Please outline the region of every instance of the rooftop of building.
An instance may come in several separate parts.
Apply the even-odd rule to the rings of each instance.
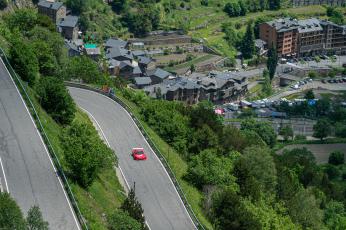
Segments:
[[[111,38],[107,40],[105,44],[105,47],[119,47],[123,48],[127,46],[128,42],[121,39],[113,38]]]
[[[69,27],[73,28],[77,26],[78,20],[79,19],[78,16],[68,16],[64,18],[60,21],[60,22],[59,26],[64,27]]]
[[[133,59],[133,55],[131,51],[128,50],[118,46],[117,47],[109,48],[106,53],[106,58],[109,59],[115,58],[118,57],[123,57],[131,60]]]
[[[61,6],[62,8],[63,4],[62,2],[56,2],[47,0],[43,0],[39,2],[38,5],[40,7],[48,8],[51,9],[56,10],[60,9]]]

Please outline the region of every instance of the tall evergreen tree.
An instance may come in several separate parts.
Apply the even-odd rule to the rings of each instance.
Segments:
[[[276,10],[280,9],[281,5],[281,0],[269,0],[269,9],[272,10]]]
[[[275,74],[278,61],[278,57],[276,48],[273,46],[269,49],[268,54],[267,67],[269,72],[269,76],[271,80],[273,79]]]
[[[145,221],[144,212],[143,208],[142,208],[141,204],[137,199],[135,195],[135,189],[133,188],[132,187],[128,195],[128,196],[124,202],[121,207],[122,210],[128,212],[129,216],[138,221],[142,225],[142,229],[147,229]]]
[[[252,22],[250,22],[247,26],[246,32],[244,36],[243,40],[241,44],[241,50],[242,54],[245,59],[251,58],[255,51],[254,34],[254,32]]]
[[[38,206],[32,206],[28,212],[28,215],[26,219],[27,225],[27,229],[30,230],[48,230],[48,222],[47,222],[43,219],[42,214]]]
[[[22,213],[20,209],[14,200],[15,199],[12,199],[8,193],[4,193],[0,192],[0,229],[8,229],[25,230],[26,227],[24,218]]]

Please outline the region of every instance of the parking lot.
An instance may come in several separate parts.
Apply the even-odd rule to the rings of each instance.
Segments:
[[[346,63],[346,57],[345,55],[341,56],[336,56],[338,55],[333,56],[329,56],[324,55],[320,56],[315,56],[319,58],[311,57],[299,58],[295,58],[287,60],[288,63],[292,63],[298,66],[303,67],[325,67],[334,66],[334,67],[343,65],[343,63]]]

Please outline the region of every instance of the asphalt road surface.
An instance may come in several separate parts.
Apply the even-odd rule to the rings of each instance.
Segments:
[[[153,230],[177,229],[175,230],[196,229],[190,218],[168,175],[153,151],[151,149],[146,141],[127,112],[118,104],[105,96],[94,92],[76,88],[69,88],[70,93],[73,98],[79,107],[87,111],[98,124],[112,149],[114,149],[119,159],[119,165],[123,172],[127,182],[132,187],[135,181],[136,194],[144,209],[144,214],[149,226]],[[131,151],[135,147],[143,147],[148,157],[147,161],[134,161],[130,155]]]
[[[2,61],[0,61],[0,161],[0,178],[3,190],[9,192],[11,196],[15,199],[25,215],[32,205],[39,205],[44,219],[49,222],[50,229],[72,230],[80,229],[62,186],[56,174],[46,149],[38,132],[23,102]]]

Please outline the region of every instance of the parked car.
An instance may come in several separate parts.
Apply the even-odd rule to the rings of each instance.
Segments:
[[[134,160],[146,160],[147,158],[147,157],[145,153],[143,148],[133,148],[132,150],[132,154],[131,154]]]
[[[328,83],[333,83],[333,81],[334,80],[330,79],[329,78]]]
[[[342,82],[346,82],[346,77],[341,79],[344,81]]]
[[[323,83],[325,83],[328,82],[324,79],[320,81]]]
[[[343,83],[343,80],[341,79],[336,80],[340,83]]]

